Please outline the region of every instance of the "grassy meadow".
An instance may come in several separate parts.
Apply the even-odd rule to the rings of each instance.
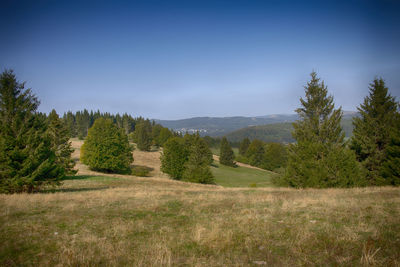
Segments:
[[[275,173],[254,168],[249,168],[241,166],[235,167],[231,167],[223,165],[218,162],[214,161],[211,167],[211,170],[215,178],[217,184],[226,187],[270,187],[274,186],[271,180]]]
[[[134,150],[135,165],[151,167],[150,177],[141,177],[95,173],[77,161],[78,175],[64,180],[62,187],[50,188],[34,194],[0,195],[0,266],[99,266],[195,266],[324,265],[341,265],[348,266],[367,265],[400,266],[400,189],[391,187],[350,189],[315,189],[301,190],[270,187],[273,173],[261,170],[242,167],[232,168],[215,163],[212,170],[219,185],[202,185],[171,180],[161,173],[159,167],[159,151],[143,152]],[[78,158],[81,141],[73,140],[76,150],[74,157]],[[249,188],[254,184],[258,188]]]
[[[189,266],[245,266],[268,265],[367,265],[396,266],[400,265],[400,192],[398,188],[384,188],[305,190],[270,188],[249,189],[193,184],[158,178],[132,178],[88,176],[76,176],[64,181],[63,187],[34,194],[0,195],[0,244],[0,264],[9,266],[22,265],[50,265],[75,266],[80,265]]]

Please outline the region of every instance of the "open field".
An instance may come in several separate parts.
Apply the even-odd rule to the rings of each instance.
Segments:
[[[400,266],[400,189],[391,187],[355,189],[301,190],[281,188],[247,188],[252,182],[261,187],[270,185],[271,173],[255,169],[225,167],[215,163],[213,170],[219,184],[239,188],[227,188],[217,185],[204,185],[181,182],[168,179],[159,170],[159,152],[135,152],[135,163],[153,168],[152,177],[141,178],[133,176],[94,173],[78,162],[79,175],[66,179],[60,188],[48,189],[36,194],[0,195],[0,266],[31,265],[61,266],[98,265],[115,266],[119,265],[138,266],[223,266],[292,265],[367,265]],[[80,141],[75,140],[74,146],[79,149]],[[247,176],[250,171],[253,177],[250,181]]]
[[[80,176],[65,181],[62,187],[53,191],[34,194],[0,195],[0,265],[79,265],[194,266],[254,266],[259,264],[278,265],[345,265],[350,266],[366,264],[399,266],[400,262],[400,190],[396,188],[385,188],[310,190],[278,189],[274,188],[254,189],[232,189],[179,182],[161,178],[123,178]]]
[[[274,186],[271,181],[271,177],[278,174],[271,172],[256,168],[251,168],[240,166],[235,168],[226,166],[220,164],[215,160],[211,168],[211,170],[216,180],[216,183],[225,187],[270,187]]]

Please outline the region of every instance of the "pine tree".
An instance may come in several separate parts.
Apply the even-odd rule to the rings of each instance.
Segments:
[[[173,137],[168,140],[164,145],[162,154],[161,159],[161,170],[166,173],[172,178],[177,180],[181,180],[182,178],[185,167],[185,163],[187,162],[189,154],[189,149],[185,146],[183,138],[177,137]]]
[[[398,112],[395,125],[390,133],[390,141],[386,148],[386,153],[387,157],[382,167],[381,174],[385,180],[385,184],[396,185],[400,185],[400,115]]]
[[[64,177],[63,169],[57,165],[55,153],[51,148],[51,141],[46,131],[47,126],[45,117],[36,112],[39,102],[37,98],[32,94],[30,89],[24,89],[24,83],[19,83],[11,70],[5,70],[0,76],[0,192],[5,193],[24,192],[32,192],[46,185],[55,185],[59,184],[59,180]]]
[[[258,167],[262,167],[262,166],[264,162],[265,151],[264,147],[265,143],[261,141],[256,139],[252,141],[249,146],[246,153],[246,158],[247,158],[250,165]]]
[[[158,144],[159,142],[160,146],[164,146],[165,143],[172,137],[173,137],[173,135],[171,131],[167,128],[163,127],[160,132],[160,133],[158,137]]]
[[[149,120],[142,120],[136,125],[134,134],[136,139],[137,145],[138,148],[143,151],[150,151],[152,143],[151,134],[151,124]]]
[[[247,150],[250,144],[250,140],[248,138],[244,138],[240,144],[239,150],[239,154],[243,156],[245,156],[247,152]]]
[[[381,169],[387,158],[386,152],[387,147],[391,140],[390,133],[392,133],[395,126],[395,121],[398,108],[394,98],[388,93],[388,89],[382,79],[375,79],[370,85],[369,96],[365,97],[364,101],[358,109],[360,116],[353,119],[354,128],[351,143],[351,148],[355,151],[357,158],[362,164],[366,170],[366,175],[368,184],[373,185],[380,185],[390,183],[381,176]]]
[[[64,123],[59,117],[55,110],[53,109],[48,118],[48,127],[47,132],[51,140],[51,149],[55,152],[56,158],[56,163],[64,169],[66,175],[74,175],[77,171],[73,169],[76,163],[71,159],[71,155],[74,150],[71,146],[71,142],[69,142],[69,135],[67,126]]]
[[[210,165],[212,161],[212,154],[208,146],[204,140],[196,133],[191,139],[189,150],[189,155],[188,160],[185,164],[185,169],[183,173],[183,180],[193,182],[207,184],[211,184],[215,183],[214,178],[211,172]],[[209,159],[211,154],[211,160]]]
[[[285,145],[278,143],[268,143],[265,147],[265,149],[264,162],[262,167],[268,170],[272,171],[276,169],[286,167],[287,159],[287,150],[285,146]]]
[[[89,130],[87,138],[81,148],[81,153],[80,157],[82,162],[90,167],[91,169],[105,172],[124,173],[130,172],[130,165],[133,161],[132,152],[131,154],[132,149],[128,142],[128,138],[123,129],[118,128],[110,119],[98,118]]]
[[[229,143],[226,138],[227,137],[223,137],[221,141],[220,150],[220,156],[219,160],[221,164],[228,166],[235,167],[236,165],[234,161],[234,153]]]
[[[354,153],[347,148],[344,139],[344,134],[340,125],[342,114],[341,108],[334,109],[333,97],[328,95],[327,87],[320,80],[314,71],[311,75],[311,80],[305,88],[306,98],[300,100],[302,107],[296,110],[301,120],[293,123],[294,129],[293,136],[298,143],[289,146],[289,156],[287,169],[284,178],[285,182],[291,186],[296,187],[346,187],[355,186],[361,184],[359,170]]]

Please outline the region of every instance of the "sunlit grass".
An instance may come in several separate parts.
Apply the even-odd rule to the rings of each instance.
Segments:
[[[398,266],[400,257],[400,189],[388,187],[382,188],[303,190],[272,188],[227,188],[179,182],[162,178],[127,178],[81,176],[73,179],[65,180],[62,187],[54,191],[34,194],[0,195],[0,265],[89,266],[100,265],[157,266],[253,266],[259,264],[286,266],[291,265],[349,266],[366,265]]]

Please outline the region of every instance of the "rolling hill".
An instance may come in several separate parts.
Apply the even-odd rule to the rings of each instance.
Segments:
[[[231,117],[199,117],[177,120],[153,120],[157,123],[174,131],[183,133],[187,132],[191,133],[198,132],[203,136],[209,135],[214,137],[218,136],[222,136],[239,129],[254,126],[282,123],[288,123],[296,121],[298,118],[298,114],[273,114],[271,115],[248,117],[241,116]],[[357,112],[349,111],[344,111],[343,119],[347,119],[357,115]]]
[[[261,140],[265,142],[269,142],[290,143],[295,141],[292,136],[291,133],[293,129],[292,123],[288,122],[284,123],[278,123],[263,125],[253,126],[240,129],[232,132],[225,135],[229,141],[234,142],[239,142],[247,137],[251,140],[257,139]],[[346,136],[346,137],[350,137],[353,129],[352,122],[352,118],[344,118],[341,123]]]

